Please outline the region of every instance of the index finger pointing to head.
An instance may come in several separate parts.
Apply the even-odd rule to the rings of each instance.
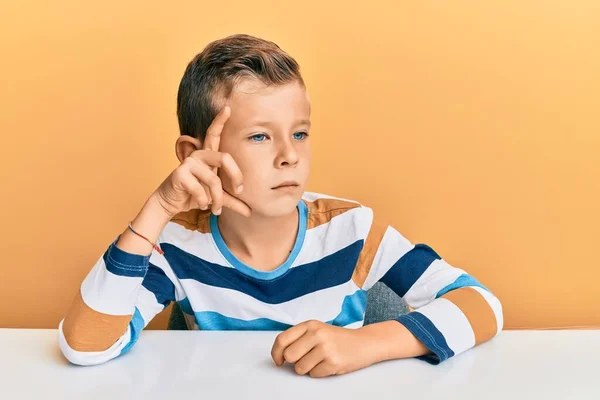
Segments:
[[[225,123],[228,119],[230,115],[231,111],[229,106],[224,106],[214,119],[211,124],[208,128],[206,133],[205,140],[203,145],[203,149],[218,151],[219,147],[220,139],[223,128]]]

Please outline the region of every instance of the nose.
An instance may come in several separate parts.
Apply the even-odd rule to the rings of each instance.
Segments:
[[[298,163],[299,159],[298,153],[293,144],[289,142],[283,142],[278,149],[277,155],[275,161],[276,167],[294,166]]]

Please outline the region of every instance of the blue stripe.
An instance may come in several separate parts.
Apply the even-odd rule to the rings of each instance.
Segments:
[[[367,291],[363,290],[358,290],[352,295],[346,296],[343,302],[340,314],[333,320],[327,323],[337,326],[345,326],[363,320],[365,315],[367,298]]]
[[[342,284],[350,280],[364,242],[362,239],[331,255],[314,262],[291,268],[283,275],[273,280],[261,280],[250,277],[233,268],[211,263],[186,252],[171,244],[162,242],[161,246],[173,270],[179,279],[193,279],[204,284],[239,291],[265,303],[277,304],[291,300],[313,292]]]
[[[211,214],[210,221],[211,233],[216,244],[219,249],[228,262],[241,272],[251,277],[258,279],[269,280],[277,278],[285,274],[298,256],[302,247],[306,233],[307,223],[307,207],[303,200],[300,200],[296,207],[298,211],[298,231],[293,248],[285,262],[274,270],[270,271],[259,271],[249,266],[240,260],[230,251],[222,237],[217,222],[218,216]]]
[[[424,244],[418,244],[412,249],[399,259],[380,280],[402,298],[418,279],[431,264],[434,261],[441,258],[432,248]]]
[[[145,324],[140,312],[136,306],[134,314],[131,321],[129,325],[131,334],[129,343],[121,350],[120,355],[124,354],[129,351],[138,340],[140,333],[143,329]]]
[[[249,320],[244,320],[225,316],[219,313],[211,311],[205,311],[193,313],[189,300],[186,298],[179,302],[182,309],[186,313],[195,315],[196,322],[201,330],[285,330],[293,326],[275,320],[264,318]],[[345,326],[363,320],[366,308],[367,292],[363,290],[358,290],[354,294],[346,296],[343,301],[340,313],[332,320],[325,323],[337,326]]]
[[[157,302],[163,304],[164,307],[168,306],[171,302],[175,300],[175,288],[173,282],[168,278],[163,270],[152,264],[150,264],[147,272],[142,284],[144,287],[155,295]]]
[[[145,256],[129,253],[122,250],[117,247],[116,244],[119,238],[117,238],[109,247],[102,257],[106,266],[107,270],[116,275],[130,277],[144,277],[149,263],[150,256]]]
[[[473,277],[467,274],[462,274],[452,283],[448,285],[442,289],[437,293],[436,298],[440,297],[452,290],[464,287],[473,286],[479,287],[491,293],[490,290],[483,285]]]
[[[427,317],[416,311],[402,315],[396,319],[401,323],[420,341],[431,351],[435,354],[433,355],[418,357],[434,364],[438,364],[453,356],[454,352],[448,345],[443,335]]]
[[[292,326],[290,325],[265,318],[250,320],[245,320],[228,317],[216,312],[204,311],[206,312],[201,312],[195,313],[196,322],[201,330],[285,330]]]

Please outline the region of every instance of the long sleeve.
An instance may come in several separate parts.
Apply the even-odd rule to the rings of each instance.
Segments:
[[[127,253],[116,246],[118,237],[99,259],[84,279],[67,315],[59,324],[59,347],[66,358],[72,363],[82,365],[93,365],[105,362],[127,352],[137,341],[140,333],[154,317],[175,299],[175,280],[166,276],[172,273],[165,258],[154,251],[150,257]]]
[[[398,322],[402,324],[433,353],[420,358],[433,364],[437,364],[492,338],[502,330],[503,324],[502,308],[498,299],[476,279],[463,270],[452,266],[442,258],[430,247],[424,244],[413,244],[403,236],[392,226],[380,224],[375,221],[365,242],[361,268],[364,281],[363,289],[368,290],[378,281],[383,282],[402,298],[412,311],[397,318]]]

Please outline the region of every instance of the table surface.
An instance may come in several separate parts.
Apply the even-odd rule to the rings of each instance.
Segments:
[[[140,340],[128,354],[98,366],[84,367],[68,364],[58,349],[57,330],[0,329],[0,399],[121,399],[171,399],[196,395],[198,399],[362,399],[396,399],[414,395],[416,399],[436,398],[485,399],[529,398],[538,399],[600,399],[600,368],[597,363],[600,353],[600,330],[522,331],[504,331],[494,339],[436,366],[417,359],[395,360],[381,363],[350,374],[319,379],[296,375],[291,364],[277,369],[270,357],[270,351],[276,332],[143,331]]]

